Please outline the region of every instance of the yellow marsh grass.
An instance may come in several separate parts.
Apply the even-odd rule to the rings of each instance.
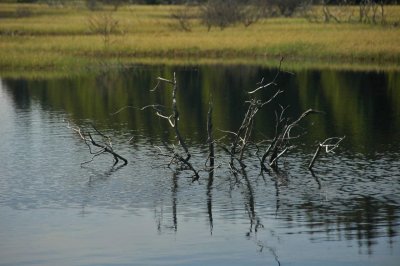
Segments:
[[[191,20],[192,32],[185,32],[180,30],[175,20],[171,19],[171,12],[180,7],[162,6],[127,6],[114,13],[108,10],[101,12],[91,12],[85,9],[73,7],[59,8],[51,8],[46,5],[27,5],[23,7],[32,9],[32,16],[19,18],[11,17],[0,18],[0,70],[5,71],[23,69],[72,69],[81,68],[96,63],[100,59],[129,63],[136,62],[208,62],[223,63],[236,62],[259,63],[268,60],[276,61],[282,54],[290,64],[303,61],[306,65],[343,66],[360,65],[364,64],[376,68],[383,65],[398,69],[400,60],[400,27],[346,23],[311,23],[301,18],[279,18],[263,20],[247,28],[241,25],[220,30],[213,28],[210,32],[196,19]],[[109,13],[117,21],[119,26],[117,34],[111,36],[108,44],[104,43],[102,35],[92,33],[89,28],[89,17],[98,17],[104,13]],[[400,18],[400,6],[390,6],[386,10],[390,24]],[[21,5],[0,4],[0,14],[11,14]]]

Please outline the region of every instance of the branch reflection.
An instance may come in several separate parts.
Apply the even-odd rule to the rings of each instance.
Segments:
[[[207,210],[209,221],[210,231],[211,236],[213,232],[213,223],[212,204],[212,193],[214,178],[214,168],[212,167],[210,167],[208,171],[208,175],[207,192]]]

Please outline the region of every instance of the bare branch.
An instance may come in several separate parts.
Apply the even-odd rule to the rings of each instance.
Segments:
[[[125,158],[113,151],[111,139],[110,137],[105,135],[96,128],[93,124],[91,125],[96,134],[100,136],[105,140],[108,142],[104,142],[100,143],[95,140],[92,135],[89,131],[85,132],[80,129],[82,128],[71,126],[69,122],[68,121],[67,128],[68,128],[78,133],[79,136],[85,143],[88,146],[90,154],[94,154],[91,160],[82,163],[81,165],[89,163],[93,161],[95,157],[96,157],[104,153],[108,153],[112,155],[113,155],[115,161],[114,165],[116,165],[119,161],[120,160],[121,160],[125,163],[122,165],[126,165],[128,162]],[[92,146],[99,148],[100,148],[100,150],[95,152],[92,151]]]
[[[154,88],[149,91],[153,92],[159,87],[160,83],[159,79],[158,81]]]
[[[324,141],[320,144],[323,147],[325,147],[326,153],[330,153],[334,151],[333,150],[337,148],[342,140],[344,140],[345,136],[341,137],[335,137],[329,138]]]
[[[130,106],[125,106],[116,111],[112,113],[109,114],[111,115],[115,115],[119,113],[124,110],[129,108],[138,109],[138,107]]]
[[[159,111],[161,110],[156,107],[162,107],[166,108],[164,107],[166,106],[158,104],[154,104],[152,105],[148,105],[140,108],[141,111],[146,110],[144,109],[152,108],[157,111]]]
[[[299,118],[287,126],[285,131],[284,132],[282,136],[282,139],[290,139],[290,133],[293,128],[298,125],[299,122],[310,114],[322,114],[323,112],[317,110],[311,109],[309,109],[307,110],[301,114]]]
[[[174,150],[169,165],[177,161],[180,162],[188,167],[188,169],[192,170],[194,174],[194,180],[198,180],[199,178],[198,172],[194,169],[193,165],[189,162],[191,155],[179,130],[179,114],[176,97],[178,86],[177,87],[176,73],[174,72],[173,76],[173,80],[171,80],[160,77],[157,78],[158,81],[157,84],[152,91],[155,91],[159,86],[161,82],[163,82],[172,85],[172,114],[168,115],[161,114],[160,110],[157,108],[161,105],[149,105],[142,108],[142,110],[148,108],[152,108],[156,110],[156,115],[167,120],[172,128],[174,129],[175,135],[180,145],[183,149],[185,153],[185,158],[175,151]]]
[[[270,162],[270,166],[275,168],[277,164],[277,160],[285,153],[287,152],[288,148],[288,147],[286,148],[281,152]]]
[[[290,134],[292,129],[297,126],[302,120],[310,114],[321,113],[320,111],[309,109],[302,113],[296,120],[289,124],[287,124],[281,127],[282,123],[286,120],[283,115],[287,108],[283,108],[281,105],[281,113],[279,116],[275,112],[276,120],[275,133],[275,137],[270,145],[262,157],[261,166],[264,170],[264,163],[266,159],[269,155],[271,153],[269,160],[269,165],[274,168],[277,168],[277,162],[280,157],[291,147],[288,146],[290,140],[295,139],[301,136],[300,135],[293,137]],[[278,133],[280,127],[283,129]]]
[[[237,136],[237,133],[236,132],[224,130],[218,129],[218,131],[225,133],[231,134]]]
[[[339,146],[340,142],[346,137],[344,136],[342,137],[333,137],[325,139],[322,143],[319,143],[315,152],[309,164],[308,168],[311,172],[316,160],[319,155],[322,148],[325,148],[325,152],[328,153],[330,153]]]
[[[213,169],[214,165],[214,141],[212,131],[213,126],[212,121],[213,103],[213,99],[211,94],[209,104],[209,109],[207,115],[207,136],[208,136],[207,140],[209,148],[209,152],[208,156],[209,160],[209,165],[210,169]]]
[[[315,161],[320,153],[322,145],[321,147],[321,145],[320,143],[317,147],[317,148],[310,163],[308,167],[308,168],[311,172],[314,165]]]
[[[176,85],[175,74],[174,72],[174,81],[159,77],[156,79],[163,82],[166,82],[172,85]]]
[[[171,84],[175,86],[175,85],[174,81],[169,80],[164,78],[158,77],[157,76],[157,81],[158,81],[155,87],[149,91],[153,92],[158,88],[161,83],[161,82],[165,82]],[[175,72],[174,75],[175,77]]]
[[[282,62],[284,59],[284,57],[281,57],[279,65],[278,70],[273,80],[270,82],[264,85],[259,86],[259,87],[252,91],[251,91],[247,93],[252,94],[260,90],[270,86],[273,85],[277,85],[276,82],[277,79],[281,71],[281,68]],[[259,84],[263,84],[262,83],[264,79],[263,78]]]

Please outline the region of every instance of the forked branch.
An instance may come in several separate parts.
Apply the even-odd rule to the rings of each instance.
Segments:
[[[239,154],[239,158],[236,158],[242,163],[244,153],[246,149],[249,144],[249,141],[253,131],[254,120],[256,115],[260,109],[274,100],[279,94],[284,93],[279,88],[268,100],[264,101],[254,98],[248,101],[249,106],[246,112],[241,125],[237,131],[238,132],[232,132],[235,137],[231,145],[230,153],[231,155],[231,164],[233,163],[235,154]]]
[[[263,84],[264,79],[261,80],[259,84],[260,84],[260,86],[254,90],[247,93],[252,94],[260,90],[268,87],[273,85],[277,85],[276,81],[281,72],[281,68],[282,62],[284,59],[284,57],[281,57],[278,70],[273,80],[270,82],[266,84]]]
[[[270,145],[262,157],[261,164],[263,169],[264,162],[269,155],[269,166],[276,169],[278,160],[290,148],[290,140],[298,138],[298,136],[292,136],[291,133],[294,128],[298,126],[301,121],[310,114],[318,114],[323,113],[313,109],[309,109],[304,112],[294,121],[290,123],[287,121],[290,119],[285,119],[283,115],[286,109],[287,108],[282,108],[281,114],[279,116],[276,114],[277,121],[276,124],[276,134]],[[288,124],[282,125],[286,120]]]
[[[81,165],[86,164],[92,162],[94,158],[102,154],[107,153],[112,155],[114,159],[114,166],[121,160],[123,161],[123,165],[125,165],[129,162],[123,157],[115,152],[112,146],[112,142],[110,137],[105,135],[101,132],[93,125],[91,125],[94,132],[87,131],[83,131],[80,127],[75,126],[71,126],[68,121],[67,127],[77,133],[79,136],[85,143],[88,147],[89,151],[93,156],[91,160],[81,163]],[[96,135],[101,136],[102,140],[96,140],[92,135]],[[96,147],[101,149],[94,151],[92,147]]]
[[[142,109],[149,107],[151,107],[156,110],[156,115],[162,118],[167,120],[172,128],[174,129],[175,135],[180,145],[185,152],[185,156],[180,155],[178,152],[174,151],[170,164],[176,161],[176,160],[182,163],[188,167],[192,172],[193,170],[194,175],[193,179],[195,180],[199,179],[198,172],[194,169],[193,165],[189,162],[191,155],[187,146],[179,130],[179,114],[176,97],[178,87],[176,77],[175,71],[173,75],[173,80],[171,80],[159,77],[157,79],[158,81],[156,85],[151,91],[154,91],[158,89],[161,83],[165,83],[172,86],[172,114],[166,115],[161,113],[159,109],[154,107],[158,107],[158,105],[154,105],[143,107]]]
[[[325,152],[328,153],[333,153],[335,149],[339,146],[340,142],[346,137],[344,136],[342,137],[333,137],[326,139],[321,143],[319,143],[311,161],[308,167],[309,170],[312,170],[314,164],[322,149],[325,149]]]

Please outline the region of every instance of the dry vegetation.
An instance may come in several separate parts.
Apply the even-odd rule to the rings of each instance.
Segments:
[[[0,67],[1,71],[32,69],[75,69],[92,65],[100,60],[122,63],[143,62],[162,63],[166,61],[192,63],[211,62],[242,62],[257,63],[278,60],[282,54],[288,63],[300,62],[314,65],[323,64],[337,65],[350,64],[383,65],[398,68],[400,60],[400,28],[397,23],[400,18],[400,6],[390,6],[385,9],[387,25],[375,25],[355,23],[321,23],[311,22],[303,17],[262,19],[248,27],[239,24],[222,30],[214,27],[209,31],[199,20],[195,10],[191,10],[190,23],[190,31],[183,30],[171,14],[184,7],[160,6],[126,6],[115,12],[111,8],[101,11],[90,11],[82,7],[71,6],[60,8],[43,5],[30,5],[0,4]],[[94,20],[101,24],[101,18],[107,18],[118,25],[109,32],[94,29],[90,22]]]

